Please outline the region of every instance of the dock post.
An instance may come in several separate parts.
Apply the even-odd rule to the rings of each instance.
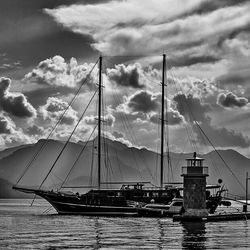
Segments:
[[[200,220],[208,216],[208,211],[206,208],[206,178],[208,175],[208,167],[204,167],[203,164],[204,159],[198,158],[195,151],[193,157],[193,158],[186,159],[187,165],[182,167],[182,173],[184,185],[183,193],[184,213],[181,218],[185,219]]]
[[[248,181],[250,178],[248,176],[248,172],[246,172],[246,203],[247,204],[243,205],[243,212],[248,212]]]

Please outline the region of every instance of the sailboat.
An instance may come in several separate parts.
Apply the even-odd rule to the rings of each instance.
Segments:
[[[98,91],[99,95],[98,102],[98,125],[97,148],[98,154],[97,188],[94,188],[83,194],[75,193],[68,193],[60,191],[46,190],[40,188],[42,185],[37,189],[23,187],[14,184],[13,189],[27,193],[31,193],[41,197],[48,201],[55,209],[60,214],[71,214],[116,216],[132,216],[138,214],[138,207],[142,207],[149,203],[164,204],[168,204],[175,198],[180,197],[180,189],[170,185],[164,186],[164,182],[163,178],[164,174],[164,108],[166,64],[166,56],[164,53],[162,64],[162,89],[161,122],[161,143],[160,166],[160,187],[149,187],[145,188],[143,182],[127,183],[122,183],[121,188],[111,189],[103,189],[101,185],[102,184],[101,175],[102,162],[101,159],[102,155],[101,150],[101,146],[103,138],[101,135],[102,129],[102,116],[101,112],[102,108],[102,57],[99,58],[99,78]],[[48,176],[51,170],[50,170],[46,177]]]

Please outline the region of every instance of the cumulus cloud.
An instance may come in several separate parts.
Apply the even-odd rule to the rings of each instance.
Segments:
[[[17,128],[16,124],[15,123],[12,119],[2,112],[1,114],[0,112],[0,146],[1,148],[13,146],[30,143],[34,142],[33,138],[30,137],[25,134],[21,128]]]
[[[194,97],[190,94],[186,96],[185,94],[178,94],[174,96],[173,101],[175,102],[176,108],[180,113],[180,114],[184,116],[186,121],[192,122],[195,120],[198,122],[202,122],[206,121],[206,116],[208,111],[211,111],[211,106],[208,104],[201,103],[201,102],[200,98],[196,97]]]
[[[39,63],[37,67],[27,74],[25,76],[24,81],[28,82],[32,82],[44,85],[61,87],[74,88],[83,80],[84,80],[90,71],[94,64],[85,63],[80,66],[75,58],[71,58],[70,62],[68,64],[63,57],[59,56],[55,56],[45,60]],[[97,73],[95,74],[91,74],[85,84],[91,89],[95,88]]]
[[[123,133],[115,131],[111,134],[117,139],[121,138],[125,138],[124,137]]]
[[[29,135],[34,136],[40,136],[44,135],[44,128],[40,126],[34,125],[32,126],[27,128],[25,132]]]
[[[185,121],[184,117],[176,110],[170,108],[168,112],[165,113],[165,119],[168,125],[171,126],[183,124]],[[150,117],[150,121],[154,123],[158,124],[160,123],[160,119],[159,114],[155,113],[153,113],[153,114],[148,117]]]
[[[217,98],[217,104],[221,105],[223,107],[228,108],[239,107],[243,107],[247,105],[248,103],[248,99],[243,97],[239,97],[234,94],[231,92],[227,93],[228,94],[223,93],[219,94]]]
[[[111,69],[107,69],[107,75],[109,79],[110,80],[119,86],[137,88],[142,88],[146,86],[141,82],[139,70],[140,72],[141,68],[139,64],[131,65],[126,66],[122,64],[118,64],[120,65],[115,65],[115,68]]]
[[[10,92],[11,79],[7,78],[2,78],[4,77],[0,78],[0,105],[2,110],[17,117],[24,118],[35,117],[36,115],[36,111],[33,106],[29,103],[27,99],[22,93],[18,93]]]
[[[45,105],[39,107],[39,113],[41,117],[45,120],[52,121],[58,121],[61,116],[68,106],[68,103],[65,101],[61,99],[54,97],[49,97]],[[75,125],[78,119],[77,115],[77,111],[76,111],[71,107],[69,107],[67,111],[64,115],[61,121],[61,124],[68,125]]]
[[[235,132],[234,130],[230,130],[226,128],[213,127],[211,118],[208,114],[209,111],[211,111],[211,106],[207,104],[201,102],[200,98],[195,98],[191,95],[178,94],[173,98],[176,103],[176,107],[180,114],[184,116],[186,120],[190,122],[191,125],[193,125],[195,120],[199,125],[211,141],[213,142],[214,146],[228,147],[229,146],[237,146],[245,148],[250,146],[250,141],[248,137],[244,136],[240,133]],[[197,136],[196,140],[201,144],[204,145],[204,139],[198,128],[193,129]]]
[[[115,118],[112,114],[108,114],[100,119],[102,120],[102,121],[104,125],[108,126],[113,127],[115,122]],[[88,116],[83,119],[86,124],[89,125],[95,125],[97,124],[97,120],[98,120],[97,116]]]
[[[138,91],[134,94],[129,97],[126,104],[129,109],[133,112],[140,112],[147,113],[158,110],[159,106],[159,94],[155,94],[149,91],[144,90],[142,91]]]
[[[116,113],[117,116],[120,111],[129,115],[131,120],[141,123],[145,123],[150,122],[157,124],[159,124],[159,116],[161,108],[161,93],[154,93],[150,91],[140,90],[128,97],[127,98],[124,103],[117,108],[118,113]],[[179,125],[185,122],[184,118],[179,112],[179,111],[170,106],[170,102],[168,99],[168,106],[169,106],[168,110],[165,114],[165,118],[168,122],[168,125]],[[167,102],[167,100],[164,101]]]
[[[16,127],[16,126],[13,121],[9,118],[8,118],[1,113],[0,116],[0,134],[10,134],[14,132]]]

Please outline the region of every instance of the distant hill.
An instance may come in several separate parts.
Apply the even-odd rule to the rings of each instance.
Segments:
[[[63,186],[85,186],[96,185],[97,162],[96,157],[97,154],[96,149],[97,144],[96,140],[89,142],[86,146],[84,142],[74,143],[69,143],[64,152],[58,160],[54,167],[53,164],[63,147],[64,142],[53,140],[40,140],[36,144],[30,145],[24,145],[19,147],[7,149],[0,153],[0,198],[23,197],[21,193],[11,189],[12,185],[18,182],[18,186],[38,188],[53,165],[53,169],[41,188],[59,188],[64,179],[67,178]],[[159,157],[156,153],[146,149],[130,148],[119,142],[106,139],[106,146],[103,151],[108,152],[109,158],[102,157],[102,182],[122,182],[131,181],[136,182],[145,181],[149,181],[157,185],[159,178]],[[246,193],[234,176],[235,175],[244,186],[246,172],[250,170],[250,160],[237,152],[233,150],[219,150],[220,154],[228,165],[227,168],[215,151],[199,156],[205,159],[205,165],[209,166],[209,171],[208,184],[216,184],[219,178],[223,179],[223,182],[230,192],[237,195],[243,195]],[[171,153],[171,167],[165,167],[165,174],[164,178],[166,182],[182,182],[181,167],[186,165],[185,160],[193,154],[185,154]],[[84,146],[85,149],[78,161],[75,161]],[[35,161],[32,160],[36,154]],[[71,170],[72,164],[74,166]]]

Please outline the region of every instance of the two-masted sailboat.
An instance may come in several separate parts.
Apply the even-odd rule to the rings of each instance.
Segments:
[[[173,198],[177,198],[180,197],[180,192],[179,188],[171,186],[164,186],[164,182],[163,178],[164,174],[164,128],[165,120],[164,115],[165,111],[164,107],[166,66],[166,54],[163,55],[162,70],[162,84],[161,127],[161,143],[160,166],[160,187],[151,187],[144,188],[144,183],[140,182],[136,183],[123,183],[120,189],[103,189],[101,186],[102,182],[101,177],[101,159],[102,155],[101,150],[102,138],[101,134],[102,130],[102,116],[101,112],[102,108],[102,57],[99,58],[99,78],[98,91],[99,95],[98,102],[98,134],[97,138],[98,144],[97,148],[98,154],[97,188],[91,190],[83,194],[75,193],[67,193],[59,191],[45,190],[39,187],[38,189],[25,188],[17,185],[13,186],[13,189],[28,193],[32,193],[46,199],[56,210],[60,214],[76,214],[87,215],[124,216],[128,215],[130,216],[138,214],[138,208],[145,206],[145,205],[153,202],[157,204],[167,204],[171,202]]]

